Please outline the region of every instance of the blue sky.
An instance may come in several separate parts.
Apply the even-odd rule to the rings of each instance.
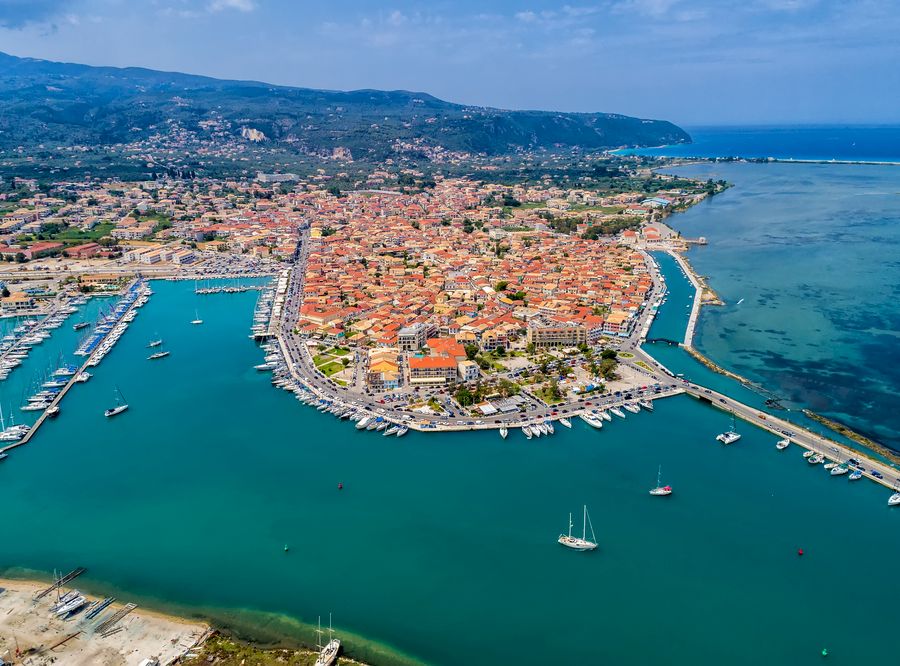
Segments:
[[[0,49],[10,54],[99,65],[138,66],[300,86],[336,89],[378,88],[424,91],[452,101],[508,108],[534,108],[573,111],[605,111],[670,120],[685,125],[754,123],[895,123],[900,121],[900,4],[897,0],[604,0],[597,2],[499,2],[464,0],[399,0],[389,3],[355,0],[0,0]]]

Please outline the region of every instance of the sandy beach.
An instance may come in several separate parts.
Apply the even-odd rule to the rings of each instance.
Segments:
[[[97,625],[124,605],[116,602],[92,620],[86,620],[82,612],[67,620],[58,619],[49,609],[56,601],[56,592],[52,593],[37,602],[33,600],[35,593],[47,587],[46,583],[0,579],[0,658],[8,663],[35,666],[50,664],[80,666],[136,666],[148,658],[157,658],[160,664],[167,664],[206,638],[210,627],[202,623],[189,621],[137,608],[126,616],[104,635],[95,630]],[[91,602],[98,598],[85,595]]]

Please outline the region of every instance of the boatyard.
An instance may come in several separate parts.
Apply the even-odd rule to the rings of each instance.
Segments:
[[[79,666],[152,664],[164,666],[185,655],[192,654],[209,634],[209,628],[205,624],[188,621],[140,610],[133,604],[124,604],[110,598],[100,598],[82,593],[70,586],[75,583],[74,577],[61,587],[45,588],[41,584],[12,580],[0,580],[0,659],[6,663],[39,666],[55,663]]]

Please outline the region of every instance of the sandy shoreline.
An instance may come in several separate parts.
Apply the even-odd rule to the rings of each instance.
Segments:
[[[210,628],[207,624],[138,608],[120,620],[105,636],[96,630],[97,625],[123,607],[122,603],[115,603],[92,620],[87,620],[82,612],[67,620],[58,619],[49,608],[57,601],[55,592],[36,602],[32,599],[35,593],[48,587],[48,583],[19,580],[0,579],[0,656],[9,663],[41,666],[52,663],[79,666],[136,666],[145,658],[157,658],[161,664],[167,664],[189,651],[208,636]],[[85,594],[90,602],[101,597]]]

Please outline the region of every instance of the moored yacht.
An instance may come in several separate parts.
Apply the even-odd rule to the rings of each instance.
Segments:
[[[619,408],[615,407],[611,407],[610,409],[609,407],[609,412],[618,417],[623,419],[626,418],[625,414]]]
[[[598,429],[602,429],[603,423],[600,419],[590,414],[581,414],[580,417],[583,421],[592,427]]]
[[[506,439],[508,435],[508,429],[504,426],[499,429],[500,436],[504,439]]]
[[[591,524],[587,509],[585,504],[583,512],[583,536],[580,538],[572,536],[572,529],[573,525],[571,512],[569,515],[569,525],[568,534],[561,534],[558,538],[558,543],[568,548],[580,551],[589,551],[597,548],[596,538]],[[591,541],[586,539],[586,529],[590,526],[592,537]]]
[[[734,443],[741,439],[741,435],[735,431],[735,419],[732,413],[731,423],[731,427],[729,431],[720,434],[715,438],[726,446]]]
[[[567,418],[563,417],[559,419],[559,423],[565,427],[567,428],[571,428],[572,426],[571,421]]]
[[[900,492],[896,492],[891,495],[888,501],[888,506],[896,506],[900,505]]]
[[[526,438],[530,440],[533,436],[531,430],[531,429],[528,425],[524,425],[521,429]]]
[[[654,408],[651,400],[646,399],[642,399],[638,401],[638,405],[642,408],[648,411],[653,411]]]
[[[396,437],[401,437],[407,434],[409,430],[409,427],[405,425],[401,425],[396,433]]]
[[[635,404],[631,403],[625,403],[627,404],[623,405],[625,409],[632,413],[638,413],[641,411],[639,407]]]

